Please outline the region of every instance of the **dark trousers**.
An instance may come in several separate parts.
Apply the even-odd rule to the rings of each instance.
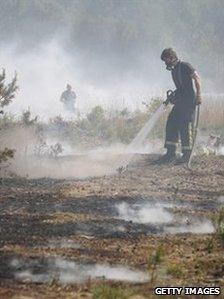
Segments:
[[[193,122],[195,109],[183,109],[182,107],[178,107],[174,106],[168,117],[166,125],[166,131],[165,148],[167,148],[167,150],[175,151],[178,144],[180,138],[181,144],[182,154],[191,151],[193,142]]]

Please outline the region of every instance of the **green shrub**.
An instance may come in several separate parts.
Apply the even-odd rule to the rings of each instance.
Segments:
[[[148,263],[148,268],[151,275],[151,283],[155,283],[157,278],[158,273],[158,269],[161,263],[163,262],[165,253],[164,252],[164,248],[161,244],[155,251],[154,254],[150,255]]]
[[[125,290],[120,287],[112,287],[108,285],[104,284],[102,284],[97,286],[92,290],[93,292],[93,299],[127,299],[132,295],[130,290]]]
[[[183,270],[179,265],[173,264],[174,265],[170,265],[167,269],[167,274],[172,276],[176,278],[179,278],[183,276],[184,272]]]
[[[14,157],[14,153],[15,151],[11,149],[5,148],[5,149],[0,151],[0,163],[7,161],[9,159]]]
[[[224,245],[224,208],[221,208],[218,213],[214,218],[214,223],[216,231],[218,237]]]

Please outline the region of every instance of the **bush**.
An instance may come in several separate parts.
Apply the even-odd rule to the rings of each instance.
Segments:
[[[7,161],[9,158],[13,158],[14,157],[14,153],[15,151],[11,149],[5,148],[5,149],[0,151],[0,163]]]
[[[148,263],[148,268],[151,275],[151,282],[152,284],[156,282],[157,277],[158,273],[158,269],[161,263],[163,262],[165,253],[164,248],[161,244],[155,251],[154,254],[150,255]]]
[[[38,116],[37,116],[33,118],[32,119],[31,113],[29,107],[27,110],[23,111],[21,119],[22,126],[23,125],[28,127],[29,126],[35,125],[34,124],[37,122]]]
[[[118,287],[115,288],[105,284],[104,284],[96,286],[93,290],[93,299],[128,299],[131,295],[131,294],[130,290],[123,290],[122,288]]]
[[[173,276],[171,277],[180,278],[184,275],[184,272],[182,268],[181,269],[180,265],[179,265],[173,264],[175,265],[170,265],[167,269],[167,274]]]
[[[215,217],[214,219],[214,223],[217,235],[220,240],[221,240],[222,244],[224,244],[224,208],[221,208],[218,213]]]
[[[87,116],[87,118],[89,121],[91,123],[96,126],[97,125],[104,120],[104,111],[102,107],[100,106],[96,106],[96,108],[95,106]]]

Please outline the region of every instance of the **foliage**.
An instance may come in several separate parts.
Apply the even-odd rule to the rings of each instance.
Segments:
[[[211,254],[214,250],[214,238],[213,237],[209,239],[208,240],[205,248],[208,253]]]
[[[13,158],[14,156],[15,151],[11,149],[7,148],[3,149],[5,150],[0,150],[0,163],[7,161],[9,158]]]
[[[97,106],[92,109],[92,111],[88,114],[87,115],[87,119],[94,125],[96,125],[104,119],[104,111],[102,107],[101,106]]]
[[[5,71],[3,68],[2,73],[0,73],[0,108],[2,108],[10,104],[15,97],[15,94],[18,89],[17,83],[17,79],[16,74],[14,77],[11,82],[12,83],[6,84],[6,81],[5,83],[6,75]],[[0,151],[0,163],[4,162],[11,158],[13,158],[14,154],[15,151],[6,147],[5,149],[1,150]],[[3,114],[3,112],[1,109],[1,114]],[[2,122],[1,120],[1,123],[4,123],[4,121]],[[4,119],[6,118],[3,115]]]
[[[221,208],[216,216],[215,215],[214,221],[215,229],[216,227],[216,232],[218,237],[221,241],[224,246],[224,208]]]
[[[57,141],[64,142],[72,146],[75,146],[79,148],[92,148],[96,146],[109,145],[115,143],[122,143],[126,144],[130,143],[139,131],[145,124],[161,102],[160,98],[153,98],[147,105],[146,109],[138,110],[130,113],[127,108],[120,111],[106,111],[100,106],[94,107],[87,116],[85,116],[74,121],[66,120],[60,115],[55,117],[44,123],[38,121],[38,117],[33,117],[31,112],[29,109],[23,112],[22,116],[19,119],[12,115],[6,114],[0,117],[0,129],[2,134],[16,127],[32,127],[32,129],[35,133],[40,145],[45,138],[53,139]],[[223,111],[222,100],[214,102],[217,104],[219,109],[215,105],[208,110],[206,106],[210,106],[209,102],[204,103],[204,109],[201,110],[201,116],[200,129],[204,131],[205,127],[208,132],[212,130],[215,134],[216,132],[212,126],[213,118],[215,123],[218,119],[220,121],[216,123],[218,128],[223,131],[224,119],[222,119]],[[163,138],[165,130],[166,114],[160,118],[149,136],[148,141]],[[178,186],[174,186],[174,198],[178,190]],[[224,135],[220,134],[222,140]],[[207,123],[203,120],[207,119]],[[212,112],[214,109],[215,113]]]
[[[162,103],[162,99],[158,97],[154,97],[156,98],[151,98],[149,102],[150,103],[142,102],[142,104],[146,106],[148,115],[150,116],[153,115],[154,112],[159,108]]]
[[[14,78],[13,78],[11,83],[7,84],[5,82],[6,76],[4,68],[0,74],[0,107],[8,106],[15,97],[15,94],[18,89],[17,82],[17,78],[15,74]]]
[[[132,292],[129,290],[125,290],[120,287],[112,287],[106,284],[102,284],[97,286],[93,289],[93,299],[128,299],[131,295]]]
[[[31,126],[35,124],[37,122],[38,116],[37,116],[33,118],[31,117],[31,113],[29,107],[27,110],[23,111],[21,119],[22,124],[26,126]]]
[[[152,284],[156,282],[157,277],[158,273],[157,273],[159,265],[163,262],[164,256],[164,248],[161,244],[149,258],[148,265],[149,272],[151,273],[151,282]]]
[[[224,97],[222,96],[218,97],[214,96],[208,96],[204,98],[204,102],[201,106],[200,117],[200,127],[202,131],[207,132],[213,132],[217,135],[220,135],[221,139],[224,139]]]
[[[170,265],[167,269],[167,274],[172,276],[176,278],[181,278],[184,274],[184,272],[180,265],[174,264]]]
[[[17,153],[22,153],[23,149],[25,154],[32,153],[39,157],[56,159],[63,150],[61,145],[66,144],[78,150],[87,149],[92,149],[96,147],[107,146],[112,144],[121,143],[126,144],[130,143],[139,131],[148,120],[152,112],[151,107],[147,107],[147,109],[130,112],[126,109],[125,113],[121,111],[106,111],[102,108],[93,109],[90,113],[91,117],[84,116],[74,121],[65,120],[62,116],[58,116],[46,122],[41,122],[35,117],[33,117],[30,111],[24,115],[17,117],[6,113],[0,117],[0,140],[1,144],[0,153],[0,164],[7,158],[10,159],[13,155],[7,151],[3,151],[5,147],[9,147],[14,148],[14,146],[10,146],[7,140],[12,140],[13,132],[18,135],[19,133],[20,144],[17,149]],[[209,110],[205,109],[201,110],[202,121],[208,115],[207,134],[211,128],[213,132],[216,132],[211,125],[213,117],[208,117],[213,115],[212,109],[216,110],[216,119],[220,119],[217,123],[217,127],[223,129],[224,120],[219,116],[223,114],[223,109],[217,110],[216,105]],[[147,140],[156,143],[159,138],[163,138],[165,127],[166,116],[164,114],[155,126]],[[155,262],[150,269],[152,273],[152,281],[156,280],[158,267]],[[154,106],[154,110],[159,101],[152,99],[149,104]],[[177,197],[179,186],[175,185],[173,197]],[[220,240],[224,239],[221,229],[219,225],[218,233]],[[207,123],[202,122],[200,125],[202,130]],[[49,139],[54,142],[53,146],[48,144]],[[212,251],[212,247],[208,247],[207,252]],[[218,104],[217,100],[215,103]],[[208,134],[203,135],[208,136]]]
[[[46,142],[42,141],[43,142],[36,146],[35,146],[34,150],[34,154],[39,157],[56,158],[63,152],[63,148],[61,144],[59,142],[54,144],[54,145],[49,146]]]

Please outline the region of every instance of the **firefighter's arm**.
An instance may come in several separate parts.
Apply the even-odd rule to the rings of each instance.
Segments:
[[[202,103],[201,90],[201,82],[200,77],[196,71],[195,71],[192,77],[192,79],[193,79],[196,91],[196,102],[197,104],[201,104]]]

